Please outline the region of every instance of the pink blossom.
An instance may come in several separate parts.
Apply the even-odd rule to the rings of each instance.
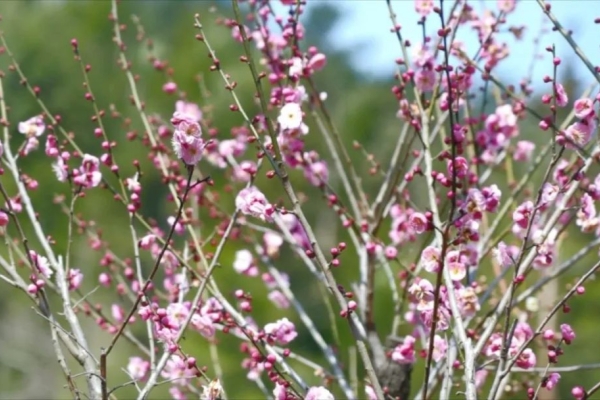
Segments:
[[[172,94],[176,92],[177,90],[177,84],[174,82],[168,82],[163,85],[163,92],[167,93],[168,94]]]
[[[59,182],[64,182],[67,180],[68,176],[68,170],[63,158],[59,155],[56,159],[56,162],[52,164],[52,169]]]
[[[166,363],[165,367],[161,373],[162,377],[166,379],[172,380],[176,384],[182,386],[186,385],[190,379],[196,376],[196,369],[189,366],[181,356],[177,354],[173,354]]]
[[[434,5],[434,1],[432,0],[415,0],[415,9],[417,13],[424,17],[428,15],[433,11]]]
[[[422,68],[415,73],[414,78],[415,85],[418,90],[425,93],[430,92],[434,89],[436,82],[436,73],[432,70],[428,68]]]
[[[536,365],[536,355],[531,349],[527,348],[520,354],[516,361],[516,365],[521,368],[526,369],[530,369],[535,367]]]
[[[560,107],[565,107],[568,103],[568,97],[564,89],[563,85],[559,83],[555,83],[554,88],[555,88],[556,104]]]
[[[222,398],[223,390],[222,386],[219,379],[214,379],[207,385],[203,387],[203,391],[200,400],[218,400]]]
[[[81,285],[83,279],[83,275],[79,269],[70,269],[68,272],[67,276],[68,286],[69,290],[78,290]]]
[[[85,154],[82,161],[81,167],[76,171],[76,175],[73,180],[74,183],[83,187],[84,188],[90,188],[98,186],[102,179],[102,175],[99,170],[99,166],[100,162],[98,158],[89,154]]]
[[[215,336],[216,328],[213,322],[209,316],[200,314],[195,312],[192,316],[190,323],[192,327],[202,334],[205,338],[211,338]]]
[[[280,234],[268,231],[263,235],[263,239],[264,251],[267,256],[272,257],[276,256],[279,252],[280,247],[283,243],[283,238]]]
[[[309,59],[307,66],[310,69],[314,71],[318,71],[324,68],[326,64],[327,60],[326,56],[325,55],[321,53],[317,53]]]
[[[554,372],[549,374],[547,378],[545,379],[545,383],[544,387],[548,390],[553,390],[556,385],[557,385],[560,378],[561,377],[559,373]]]
[[[564,341],[566,344],[570,344],[575,338],[576,337],[575,333],[569,324],[561,324],[560,326],[562,337]]]
[[[324,161],[320,160],[315,162],[310,163],[304,170],[304,174],[307,180],[313,185],[318,187],[328,182],[329,174],[327,163]]]
[[[238,194],[235,200],[236,207],[245,215],[250,215],[265,221],[272,221],[272,216],[275,210],[273,206],[267,200],[264,194],[261,192],[254,186],[250,186],[250,187],[242,189]]]
[[[412,335],[407,335],[404,339],[402,343],[396,346],[392,352],[391,357],[392,360],[400,364],[411,364],[415,362],[415,344],[416,340]]]
[[[409,219],[409,223],[410,225],[418,235],[424,232],[428,229],[429,224],[427,219],[425,215],[421,213],[415,212],[410,215]]]
[[[581,98],[575,101],[574,106],[575,116],[580,119],[585,119],[596,116],[593,108],[594,104],[593,100],[589,98]]]
[[[44,133],[46,127],[42,116],[41,115],[37,116],[34,116],[23,122],[19,122],[18,127],[18,131],[23,134],[28,138],[39,137]]]
[[[290,302],[288,299],[281,291],[277,290],[272,290],[274,291],[269,292],[268,297],[271,302],[276,306],[281,309],[286,309],[290,307]]]
[[[496,248],[491,251],[499,265],[503,267],[508,267],[514,264],[516,261],[519,250],[516,246],[509,246],[504,243],[502,241],[498,243]]]
[[[497,0],[497,3],[498,9],[506,14],[511,12],[515,10],[516,4],[516,0]]]
[[[289,343],[297,337],[295,325],[286,318],[284,318],[275,322],[265,325],[264,330],[267,335],[272,339],[282,345],[285,345]]]
[[[513,213],[513,220],[520,228],[525,229],[527,228],[534,210],[534,205],[532,201],[526,201],[517,207],[517,208]]]
[[[576,386],[572,388],[571,393],[576,400],[582,400],[586,399],[587,395],[585,389],[581,386]]]
[[[466,274],[466,268],[464,264],[460,262],[450,262],[447,266],[451,279],[456,282],[461,280],[465,278]]]
[[[0,211],[0,227],[4,227],[8,225],[9,221],[9,215],[5,212],[1,210]]]
[[[317,387],[311,387],[304,398],[306,400],[334,400],[334,396],[325,388],[321,386]]]
[[[38,254],[34,250],[30,250],[29,254],[35,266],[43,276],[50,279],[54,272],[50,266],[49,262],[47,258]]]
[[[285,386],[280,384],[277,382],[273,391],[274,399],[275,400],[290,400],[290,398],[287,393],[287,390]]]
[[[233,267],[238,273],[253,277],[258,276],[259,272],[257,267],[254,262],[253,254],[248,250],[243,249],[236,252],[235,259],[233,263]]]
[[[566,147],[573,148],[573,145],[581,147],[585,146],[591,139],[596,129],[595,124],[592,120],[582,120],[572,124],[565,130],[564,134],[567,139]]]
[[[150,362],[139,357],[130,357],[127,367],[127,371],[130,377],[134,380],[140,380],[144,378],[148,372],[150,368]]]
[[[440,336],[435,334],[434,339],[434,346],[432,355],[432,359],[436,362],[438,362],[444,358],[448,349],[448,345],[446,340]]]
[[[517,142],[515,150],[513,154],[514,160],[522,162],[526,162],[531,160],[532,154],[535,148],[535,144],[532,142],[523,140]]]
[[[180,100],[175,103],[176,113],[184,114],[188,116],[191,121],[199,122],[202,120],[203,114],[200,108],[197,104]]]

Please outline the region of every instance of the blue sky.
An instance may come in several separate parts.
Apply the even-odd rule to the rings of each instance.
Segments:
[[[400,56],[400,49],[394,34],[389,31],[391,25],[385,0],[332,0],[328,2],[343,10],[344,16],[341,22],[334,31],[334,41],[339,47],[352,49],[354,65],[364,73],[376,77],[392,76],[394,69],[394,59]],[[544,16],[536,0],[519,0],[516,11],[508,17],[509,25],[522,25],[526,27],[523,40],[517,44],[508,32],[503,35],[512,50],[508,60],[503,62],[496,73],[514,78],[510,83],[518,84],[519,80],[526,75],[534,52],[533,38],[537,36]],[[552,11],[566,28],[574,30],[574,38],[594,65],[600,65],[600,24],[594,24],[594,18],[600,17],[600,0],[555,0],[550,2],[552,6]],[[542,49],[548,45],[555,44],[559,54],[563,60],[571,59],[578,63],[576,70],[578,76],[591,83],[594,77],[580,64],[573,51],[559,33],[550,31],[542,37],[540,49],[544,57],[535,68],[536,86],[541,84],[541,78],[552,71],[550,55]],[[421,35],[413,0],[391,0],[399,23],[403,26],[402,33],[414,43],[419,42]],[[476,11],[486,8],[497,11],[496,0],[490,0],[469,1]],[[474,34],[469,34],[471,41],[466,42],[467,48],[473,48],[477,45]],[[321,2],[329,0],[307,0],[309,8],[311,2]],[[437,17],[430,16],[431,23],[438,23]],[[445,4],[451,4],[452,0],[447,0]],[[465,33],[470,28],[464,27]]]

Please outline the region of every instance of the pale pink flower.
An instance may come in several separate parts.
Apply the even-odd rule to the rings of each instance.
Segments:
[[[30,250],[29,254],[33,262],[39,271],[44,277],[49,278],[53,275],[53,271],[51,267],[47,258],[38,254],[34,250]]]
[[[365,393],[367,397],[367,400],[378,400],[377,396],[375,392],[375,391],[371,385],[365,385]]]
[[[79,269],[70,269],[68,272],[67,276],[68,286],[69,290],[78,290],[81,285],[83,279],[83,275]]]
[[[173,354],[166,363],[165,367],[161,373],[162,377],[166,379],[172,380],[176,385],[184,386],[188,383],[189,379],[196,377],[196,372],[195,368],[190,368],[183,358],[177,354]]]
[[[200,133],[195,134],[191,134],[189,130],[182,130],[176,129],[173,135],[172,144],[175,155],[187,165],[195,165],[201,160],[206,144],[202,138],[199,137]]]
[[[279,254],[279,250],[283,243],[283,238],[280,234],[268,231],[263,236],[264,251],[267,256],[273,257]]]
[[[150,369],[150,365],[149,361],[145,360],[140,357],[130,357],[127,367],[127,371],[130,377],[134,380],[140,380],[144,378]]]
[[[436,362],[438,362],[444,358],[448,349],[448,345],[446,340],[438,335],[434,335],[434,345],[432,355],[432,359]]]
[[[327,60],[326,56],[325,55],[321,53],[317,53],[309,59],[307,66],[307,67],[313,71],[318,71],[324,68],[326,64]]]
[[[511,12],[515,10],[516,4],[516,0],[497,0],[497,3],[498,9],[506,14]]]
[[[252,253],[247,249],[237,251],[235,255],[235,259],[233,263],[233,267],[238,273],[253,277],[258,276],[259,272],[254,260]]]
[[[52,169],[56,176],[58,181],[60,182],[64,182],[67,180],[68,176],[68,169],[62,157],[58,156],[56,159],[56,162],[52,164]]]
[[[426,16],[432,12],[434,7],[434,1],[432,0],[415,0],[415,8],[416,12],[422,16]]]
[[[423,264],[424,269],[429,272],[433,273],[437,273],[441,264],[440,260],[441,258],[441,253],[440,249],[432,246],[427,246],[423,251],[421,257]]]
[[[299,104],[295,103],[287,103],[281,108],[280,113],[277,119],[278,123],[280,124],[280,128],[284,131],[294,131],[303,128],[303,113]]]
[[[282,385],[277,382],[273,391],[274,399],[275,400],[288,400],[289,398],[287,392],[286,387]]]
[[[558,83],[555,84],[555,89],[556,103],[559,107],[563,107],[567,105],[568,103],[568,97],[566,93],[562,84]]]
[[[425,93],[430,92],[434,89],[436,82],[436,74],[433,70],[424,68],[417,71],[414,76],[415,87],[420,91]]]
[[[426,231],[429,225],[428,221],[425,215],[421,213],[417,212],[415,212],[410,215],[409,220],[409,224],[414,230],[417,234],[420,234]]]
[[[275,322],[265,325],[264,330],[267,335],[275,341],[282,345],[285,345],[289,343],[297,337],[296,329],[294,324],[286,318],[284,318]]]
[[[76,171],[76,175],[73,180],[74,183],[83,187],[84,188],[90,188],[98,186],[102,179],[102,175],[99,169],[100,162],[98,158],[89,154],[85,154],[82,161],[81,167]]]
[[[306,400],[335,400],[333,394],[325,388],[321,386],[317,387],[311,387],[304,398]]]
[[[251,186],[243,189],[239,192],[235,200],[236,207],[244,214],[253,216],[265,221],[272,221],[272,216],[275,210],[273,206],[267,200],[264,194],[255,187]]]
[[[582,120],[572,124],[565,130],[564,134],[567,139],[566,147],[574,148],[573,144],[577,146],[582,147],[586,145],[591,139],[596,128],[594,122],[591,120]]]
[[[584,119],[595,116],[595,113],[593,108],[594,104],[593,100],[589,98],[581,98],[575,101],[574,106],[575,115],[577,118]]]
[[[531,157],[535,148],[535,144],[532,142],[524,140],[517,142],[513,156],[514,160],[522,162],[526,162],[531,160]]]
[[[309,163],[304,170],[304,174],[306,179],[313,185],[318,187],[323,184],[328,182],[329,174],[327,163],[324,161],[321,160]]]
[[[214,379],[207,385],[203,387],[203,391],[200,400],[220,400],[223,392],[223,389],[219,379]]]
[[[274,291],[269,292],[268,297],[271,302],[276,306],[281,309],[286,309],[290,307],[290,302],[288,299],[281,291],[277,290],[272,290]]]
[[[415,362],[415,344],[416,340],[412,335],[407,335],[404,339],[402,343],[396,346],[392,352],[391,357],[392,360],[400,364],[411,364]]]
[[[202,334],[205,338],[210,338],[214,337],[216,331],[216,327],[210,317],[206,315],[202,315],[198,313],[193,313],[190,323],[192,327]]]
[[[450,278],[455,282],[460,281],[465,278],[466,274],[466,266],[461,262],[450,262],[447,266],[448,270],[450,274]]]
[[[42,117],[41,115],[35,116],[23,122],[19,122],[18,127],[18,131],[23,134],[28,138],[39,137],[44,133],[46,127]]]

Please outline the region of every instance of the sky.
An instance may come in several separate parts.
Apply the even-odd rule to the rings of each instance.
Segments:
[[[333,31],[333,41],[338,47],[352,50],[354,66],[362,72],[374,78],[389,77],[395,72],[394,60],[400,56],[400,48],[394,34],[390,32],[391,23],[385,0],[307,0],[309,8],[311,2],[322,2],[327,1],[344,11],[342,21]],[[544,15],[536,0],[518,0],[519,4],[514,12],[507,17],[508,25],[525,26],[524,39],[517,44],[510,33],[504,33],[501,37],[507,41],[511,50],[510,58],[503,62],[496,73],[514,79],[513,84],[517,84],[527,74],[535,49],[534,38],[539,35]],[[594,65],[600,65],[600,24],[595,24],[594,19],[600,16],[600,0],[595,0],[551,0],[552,11],[565,28],[574,30],[574,38]],[[594,79],[590,72],[583,66],[572,50],[558,32],[551,32],[549,28],[540,40],[539,52],[545,57],[537,62],[534,71],[534,85],[542,85],[542,77],[552,71],[550,54],[543,50],[547,45],[555,44],[559,55],[562,59],[577,62],[576,74],[590,84]],[[402,26],[402,35],[414,43],[421,42],[421,27],[417,25],[418,19],[413,0],[391,0],[398,21]],[[496,0],[476,0],[469,2],[478,12],[486,8],[497,12]],[[478,46],[475,33],[468,33],[469,41],[465,41],[466,49],[473,48],[472,55]],[[430,25],[436,24],[435,29],[439,27],[437,16],[429,16]],[[470,29],[466,26],[461,28],[465,33]],[[446,0],[446,5],[452,4],[452,0]]]

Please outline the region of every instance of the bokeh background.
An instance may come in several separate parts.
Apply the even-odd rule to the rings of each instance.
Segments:
[[[77,38],[83,60],[93,66],[90,75],[92,89],[101,108],[112,106],[132,119],[132,129],[143,130],[130,100],[125,76],[116,63],[118,53],[112,41],[113,27],[108,18],[110,1],[0,1],[1,26],[12,52],[31,83],[41,88],[41,97],[53,114],[60,114],[67,130],[74,132],[81,147],[92,154],[100,154],[99,141],[93,137],[92,106],[84,100],[83,76],[71,50],[70,39]],[[327,105],[348,146],[356,140],[385,164],[402,124],[395,116],[398,106],[391,92],[395,60],[401,52],[390,30],[384,1],[308,1],[312,4],[303,19],[307,32],[305,44],[315,45],[328,55],[328,66],[315,77],[320,89],[328,93]],[[199,13],[207,35],[227,72],[240,84],[236,91],[249,111],[255,112],[250,72],[237,60],[244,50],[231,39],[230,31],[215,21],[222,17],[231,17],[229,2],[191,1],[122,1],[119,7],[120,21],[128,26],[123,33],[133,70],[141,76],[137,86],[149,113],[169,117],[178,98],[162,93],[165,75],[154,70],[148,60],[150,51],[144,42],[138,44],[132,14],[139,18],[158,58],[167,60],[174,69],[173,77],[189,100],[207,106],[221,139],[231,137],[230,129],[244,122],[229,111],[230,98],[219,77],[208,72],[209,63],[205,47],[194,39],[193,14]],[[0,398],[23,399],[67,398],[63,377],[52,352],[48,327],[22,295],[5,286],[0,292]],[[541,78],[552,71],[550,60],[542,47],[555,42],[564,61],[559,74],[571,99],[578,97],[592,81],[563,40],[551,32],[544,33],[538,46],[533,40],[544,27],[541,13],[534,1],[527,1],[514,17],[514,24],[525,26],[523,42],[518,42],[505,31],[502,36],[515,52],[497,71],[498,76],[515,85],[531,71],[532,58],[540,55],[533,68],[533,85],[541,95],[544,89]],[[573,310],[559,320],[573,324],[578,336],[561,360],[561,365],[600,362],[598,324],[600,317],[600,287],[595,280],[589,284],[586,295],[569,302]],[[41,188],[32,196],[43,224],[56,241],[56,251],[64,251],[68,220],[53,201],[55,195],[68,190],[56,181],[41,147],[36,156],[29,156],[22,164],[23,172],[39,180]],[[75,210],[100,225],[115,252],[127,258],[132,256],[126,213],[106,191],[94,190]],[[166,218],[173,213],[173,204],[166,201],[166,191],[149,165],[144,147],[123,143],[115,153],[130,177],[135,172],[129,160],[137,158],[145,165],[143,211],[166,229]],[[290,275],[293,288],[327,340],[334,340],[316,283],[296,258],[284,251],[277,266]],[[226,388],[231,399],[262,398],[259,390],[244,377],[237,339],[220,335],[218,348]],[[554,12],[570,27],[593,62],[598,59],[597,26],[581,7],[600,9],[595,1],[555,1]],[[299,173],[292,174],[293,184],[306,195],[305,209],[325,249],[345,238],[332,213],[323,205],[319,192],[309,186]],[[0,69],[7,74],[4,83],[15,147],[23,140],[16,132],[16,123],[41,112],[35,102],[8,67],[11,61],[6,54],[0,56]],[[90,251],[85,238],[78,238],[73,249],[73,261],[86,276],[82,294],[96,289],[101,254]],[[234,274],[231,270],[233,255],[244,244],[236,243],[227,246],[217,278],[228,283],[221,288],[228,294],[239,288],[260,293],[263,284]],[[569,398],[572,385],[591,386],[600,380],[600,371],[588,370],[563,374],[558,391],[544,398]],[[133,347],[122,340],[110,358],[109,377],[113,386],[128,380],[122,370],[129,356],[138,355]],[[420,35],[411,1],[395,1],[394,6],[406,37],[418,43]],[[389,289],[383,276],[378,283],[377,321],[382,333],[391,326]],[[298,322],[294,315],[277,310],[266,298],[254,298],[254,316],[260,326],[285,315]],[[210,350],[203,339],[193,333],[185,338],[184,347],[211,371]],[[363,186],[368,194],[375,193],[382,179],[366,174],[369,165],[361,151],[349,151],[359,170],[364,172]],[[322,357],[299,323],[300,334],[292,349],[321,363]],[[97,353],[109,343],[109,335],[96,328],[93,319],[84,319],[92,347]],[[570,230],[559,259],[564,260],[592,238]],[[109,290],[99,289],[89,295],[93,303],[108,305],[129,303]],[[549,140],[536,129],[536,122],[528,119],[521,124],[522,136],[539,144]],[[257,182],[270,199],[285,199],[281,188],[264,178]],[[598,257],[595,253],[578,264],[558,285],[559,290]],[[110,138],[122,138],[127,132],[120,121],[105,119]],[[213,177],[217,193],[228,181],[219,170],[202,165]],[[326,153],[318,135],[308,135],[308,146]],[[136,392],[130,385],[116,392],[119,398],[133,398]],[[151,398],[160,399],[168,397],[166,383],[153,391]],[[417,257],[417,246],[401,250],[408,263]],[[412,387],[419,386],[424,366],[416,364]],[[345,324],[337,326],[344,344],[351,338]],[[223,191],[220,200],[233,208],[233,194]],[[319,383],[310,370],[300,368],[310,383]],[[338,278],[348,286],[356,276],[352,273]],[[495,2],[474,2],[474,6],[495,8]],[[348,348],[341,347],[339,356],[349,363]],[[355,262],[349,254],[343,262],[354,268]],[[215,222],[207,220],[204,229],[208,232]],[[500,170],[493,179],[507,180]],[[540,109],[537,95],[530,106]],[[11,181],[1,175],[2,182],[11,188]],[[337,177],[333,174],[332,185],[339,188]],[[546,365],[541,351],[538,366]],[[423,194],[415,190],[415,199],[423,199]],[[150,260],[145,260],[147,271],[151,268]],[[526,168],[516,166],[517,174]],[[535,189],[536,175],[530,185]]]

